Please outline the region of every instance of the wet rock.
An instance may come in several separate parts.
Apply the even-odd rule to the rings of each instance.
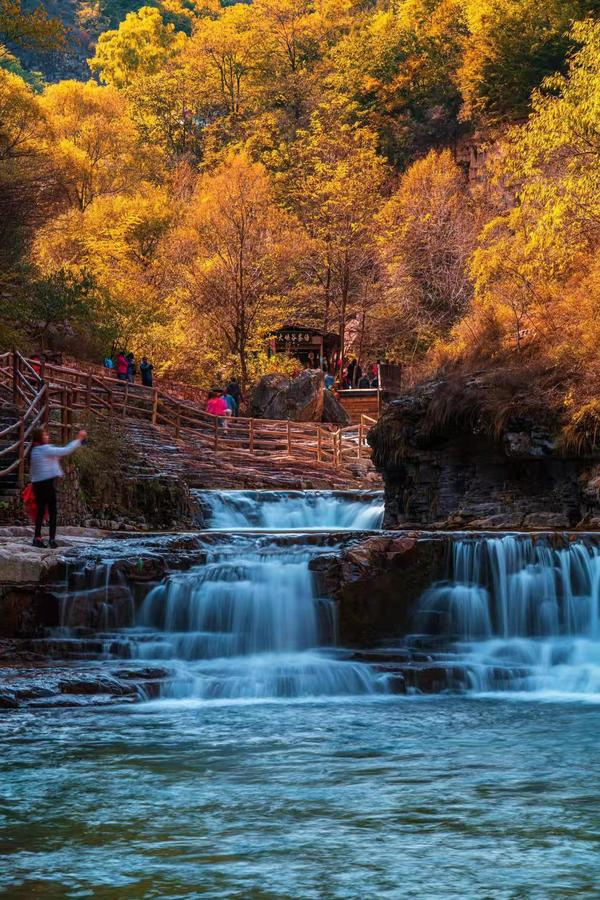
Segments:
[[[419,539],[415,534],[405,534],[400,536],[380,535],[370,537],[352,546],[338,556],[323,556],[311,561],[310,568],[316,580],[318,593],[337,600],[341,644],[349,646],[370,646],[382,640],[404,635],[409,631],[417,602],[424,590],[434,581],[443,576],[449,543],[442,536]]]
[[[15,693],[16,698],[21,701],[36,700],[36,699],[53,697],[58,694],[58,690],[52,687],[40,685],[33,684],[16,688]]]
[[[169,676],[169,672],[166,668],[144,666],[143,668],[119,669],[114,673],[117,678],[128,680],[128,679],[137,680],[159,680]]]
[[[567,516],[561,513],[541,512],[536,512],[528,515],[524,518],[523,523],[524,527],[528,529],[568,529],[570,524]]]
[[[34,585],[30,587],[22,586],[0,588],[0,636],[23,638],[33,637],[39,634],[46,628],[56,626],[59,620],[59,599],[54,593],[41,589]]]
[[[0,689],[0,708],[5,710],[10,709],[18,709],[20,705],[14,693],[4,690]]]
[[[81,677],[77,676],[61,679],[58,683],[58,688],[61,693],[79,695],[108,694],[115,696],[123,696],[129,694],[137,694],[137,689],[135,685],[124,683],[115,678],[105,675]]]

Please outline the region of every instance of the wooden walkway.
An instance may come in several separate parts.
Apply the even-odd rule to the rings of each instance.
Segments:
[[[321,423],[243,418],[224,419],[208,414],[201,406],[169,395],[157,388],[149,388],[91,374],[72,368],[29,360],[17,352],[0,354],[0,392],[5,408],[14,410],[14,422],[0,429],[0,478],[17,475],[19,485],[24,483],[25,461],[33,430],[45,424],[60,441],[67,442],[91,415],[124,421],[142,420],[196,446],[201,446],[215,453],[246,451],[252,456],[291,459],[338,468],[353,460],[371,457],[366,435],[376,419],[362,415],[358,423],[342,428]]]

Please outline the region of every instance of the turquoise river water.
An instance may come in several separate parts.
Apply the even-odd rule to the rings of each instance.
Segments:
[[[0,888],[8,897],[191,898],[454,898],[529,898],[598,897],[600,888],[600,787],[598,759],[599,707],[595,705],[441,697],[328,701],[229,703],[166,701],[124,709],[68,710],[6,716],[2,721]]]
[[[449,663],[465,670],[461,690],[432,696],[394,694],[384,672],[347,656],[336,644],[336,612],[328,598],[316,597],[308,566],[319,545],[296,536],[284,547],[249,533],[254,529],[379,528],[382,511],[380,496],[346,501],[335,495],[254,497],[248,491],[203,498],[216,530],[242,531],[214,547],[205,565],[171,577],[152,591],[119,637],[134,666],[158,660],[171,671],[158,699],[133,704],[11,709],[0,715],[0,895],[17,900],[67,898],[238,898],[242,900],[369,900],[373,898],[491,898],[495,900],[600,897],[600,550],[582,541],[558,550],[520,536],[457,542],[447,579],[425,592],[417,619],[425,639],[443,638]]]

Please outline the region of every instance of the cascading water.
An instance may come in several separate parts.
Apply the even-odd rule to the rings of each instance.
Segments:
[[[208,524],[211,529],[254,530],[371,530],[381,528],[384,513],[383,492],[373,492],[271,491],[255,491],[233,490],[213,492],[198,491],[197,496],[201,505],[208,513]]]
[[[315,595],[309,560],[324,549],[298,540],[291,546],[281,545],[273,539],[237,535],[210,551],[207,563],[186,573],[172,576],[149,593],[138,614],[138,626],[132,646],[138,659],[176,661],[173,677],[163,688],[162,697],[216,699],[268,698],[386,693],[386,679],[365,664],[348,661],[335,649],[336,633],[335,604]],[[267,529],[365,529],[379,527],[383,511],[380,494],[352,495],[296,492],[286,493],[235,491],[202,494],[203,505],[211,510],[210,526],[241,531]]]
[[[600,547],[582,540],[555,549],[547,540],[515,535],[458,540],[453,544],[450,578],[427,590],[421,600],[417,624],[427,633],[445,636],[464,666],[468,685],[478,691],[503,690],[591,695],[600,693]]]

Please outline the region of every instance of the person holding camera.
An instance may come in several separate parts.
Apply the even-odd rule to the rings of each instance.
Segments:
[[[76,439],[62,447],[51,444],[48,431],[44,428],[39,428],[33,431],[30,455],[30,466],[31,480],[37,507],[33,545],[42,549],[47,546],[41,535],[44,518],[47,511],[49,522],[49,547],[56,548],[57,506],[56,478],[63,477],[64,473],[60,464],[60,458],[69,456],[79,448],[87,436],[85,431],[80,431]]]

